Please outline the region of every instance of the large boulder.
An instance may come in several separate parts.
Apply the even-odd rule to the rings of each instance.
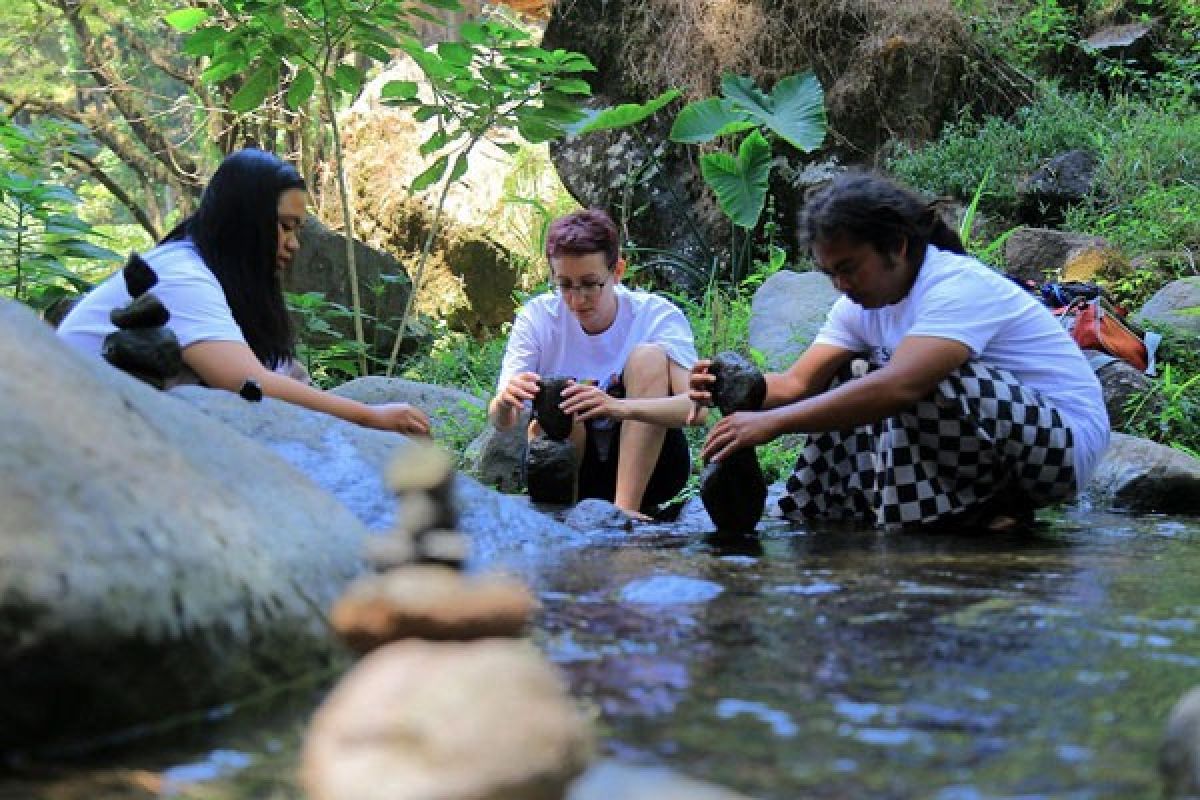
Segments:
[[[299,235],[301,247],[284,274],[284,289],[295,294],[319,293],[326,304],[334,304],[346,310],[353,310],[353,301],[344,234],[326,226],[311,215],[305,220]],[[378,357],[387,358],[392,340],[383,323],[390,323],[401,314],[411,288],[411,282],[404,266],[396,257],[356,239],[354,249],[360,299],[362,304],[364,336],[367,343],[374,343],[373,349]],[[312,314],[333,330],[334,334],[306,328],[304,315],[299,315],[297,328],[306,342],[319,346],[330,344],[336,336],[351,341],[356,338],[353,317],[330,305],[324,305],[313,310]]]
[[[1194,336],[1200,334],[1200,277],[1193,276],[1172,281],[1155,293],[1145,305],[1134,316],[1134,321],[1140,324],[1158,327],[1169,327]]]
[[[423,410],[430,416],[435,436],[443,440],[466,443],[478,436],[486,425],[486,403],[469,393],[461,390],[399,378],[388,378],[380,376],[369,376],[349,381],[331,390],[335,394],[368,404],[407,402]]]
[[[871,162],[887,141],[922,142],[936,138],[943,125],[968,107],[993,113],[1008,113],[1027,100],[1028,82],[988,55],[973,40],[966,21],[949,0],[916,3],[867,0],[827,3],[816,0],[696,0],[578,0],[554,5],[543,46],[584,52],[598,69],[587,76],[598,104],[643,102],[671,87],[681,87],[689,101],[715,95],[723,72],[747,75],[768,90],[780,79],[811,67],[824,85],[830,128],[827,145],[846,161]],[[708,268],[703,240],[718,253],[728,248],[729,224],[716,210],[700,176],[695,150],[668,143],[669,111],[637,131],[576,137],[551,149],[566,187],[584,205],[626,210],[629,237],[640,246],[664,248]],[[789,177],[803,175],[804,157],[780,147],[779,185],[774,193],[780,242],[793,247],[796,211],[804,198]]]
[[[1083,493],[1095,504],[1133,511],[1190,514],[1200,514],[1200,461],[1178,450],[1148,440],[1113,432],[1110,446]]]
[[[1083,202],[1097,190],[1094,183],[1098,161],[1095,155],[1086,150],[1072,150],[1054,156],[1032,173],[1018,188],[1018,217],[1023,222],[1041,225],[1058,225],[1062,223],[1069,208]]]
[[[75,353],[26,307],[0,299],[0,547],[0,751],[78,738],[222,703],[327,663],[335,648],[317,609],[328,607],[361,566],[359,549],[368,531],[347,509],[274,454],[167,394],[160,393],[100,361]],[[230,393],[207,392],[227,396],[244,408],[251,406]]]
[[[393,528],[401,502],[384,484],[384,473],[404,438],[399,435],[354,425],[340,419],[268,398],[259,404],[247,404],[234,394],[195,387],[178,387],[170,393],[187,401],[200,410],[266,446],[331,493],[373,531]],[[530,508],[527,504],[491,491],[472,479],[459,474],[453,491],[459,507],[459,528],[471,536],[473,563],[490,563],[530,551],[554,552],[579,540],[571,530]]]
[[[827,277],[818,272],[801,272],[779,271],[766,280],[755,293],[752,302],[748,336],[750,347],[764,355],[766,368],[775,371],[786,369],[811,344],[833,304],[840,295]]]
[[[503,432],[490,425],[486,425],[483,431],[467,448],[466,455],[472,473],[482,482],[503,492],[516,492],[524,488],[524,461],[527,444],[527,432],[530,415],[527,410],[519,416],[517,424]]]
[[[1123,265],[1120,253],[1101,237],[1043,228],[1021,227],[1013,231],[1004,244],[1004,258],[1008,272],[1021,278],[1041,282],[1049,280],[1092,280],[1097,273],[1108,271],[1120,271]]]

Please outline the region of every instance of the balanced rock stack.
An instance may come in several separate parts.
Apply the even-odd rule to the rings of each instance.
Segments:
[[[116,367],[161,390],[179,376],[183,368],[181,349],[175,334],[165,326],[170,317],[169,311],[150,290],[159,280],[152,269],[138,254],[132,254],[122,272],[128,293],[132,299],[126,306],[110,311],[110,320],[118,329],[105,338],[101,351],[104,358]]]
[[[378,572],[356,581],[336,605],[331,616],[335,630],[355,651],[369,653],[338,685],[316,713],[305,744],[303,782],[311,800],[368,800],[521,798],[559,800],[589,762],[593,748],[591,728],[575,706],[558,671],[527,641],[520,638],[538,604],[526,586],[505,576],[466,576],[467,537],[457,530],[453,491],[455,475],[450,456],[432,444],[412,441],[402,451],[388,470],[388,483],[401,497],[396,531],[369,544],[368,559]]]
[[[572,380],[564,377],[539,379],[539,392],[533,403],[534,414],[543,434],[529,440],[526,467],[526,485],[531,499],[535,502],[568,505],[576,502],[578,490],[575,446],[568,440],[573,424],[573,418],[561,410],[562,393]]]
[[[720,461],[707,464],[700,477],[700,495],[704,506],[718,531],[732,533],[748,533],[753,531],[763,513],[767,495],[767,484],[753,448],[743,448]],[[724,352],[713,359],[708,371],[716,377],[711,390],[714,403],[725,416],[741,411],[761,409],[766,395],[765,377],[751,362],[736,353]]]

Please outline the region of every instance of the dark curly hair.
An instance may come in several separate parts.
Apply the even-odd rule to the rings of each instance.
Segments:
[[[906,241],[906,261],[916,269],[924,260],[927,245],[931,244],[940,249],[962,254],[966,252],[959,235],[947,225],[935,208],[911,191],[880,175],[859,172],[843,174],[815,193],[808,201],[800,216],[800,231],[807,239],[807,245],[844,236],[855,242],[869,243],[878,253],[885,255],[897,252]]]

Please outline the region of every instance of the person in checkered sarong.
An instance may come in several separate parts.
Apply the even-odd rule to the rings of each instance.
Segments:
[[[787,371],[766,375],[768,390],[762,409],[725,416],[710,432],[701,457],[717,461],[737,450],[795,432],[809,433],[780,506],[792,518],[860,518],[890,529],[946,522],[1002,530],[1032,521],[1032,509],[1071,498],[1090,476],[1108,443],[1109,425],[1100,387],[1083,354],[1049,312],[1011,281],[967,255],[958,236],[918,196],[880,176],[859,173],[843,175],[809,200],[800,226],[819,270],[842,292],[813,343]],[[709,361],[700,360],[690,375],[690,396],[698,407],[711,404]]]

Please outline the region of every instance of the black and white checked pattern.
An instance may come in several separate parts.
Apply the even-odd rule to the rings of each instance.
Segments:
[[[889,529],[926,523],[966,511],[1003,490],[1016,489],[1038,507],[1069,498],[1076,492],[1071,431],[1040,394],[1021,385],[1011,373],[971,360],[943,380],[931,395],[904,412],[869,426],[810,436],[787,486],[788,494],[779,503],[785,515],[795,518],[862,518]],[[848,368],[833,384],[849,379]]]

